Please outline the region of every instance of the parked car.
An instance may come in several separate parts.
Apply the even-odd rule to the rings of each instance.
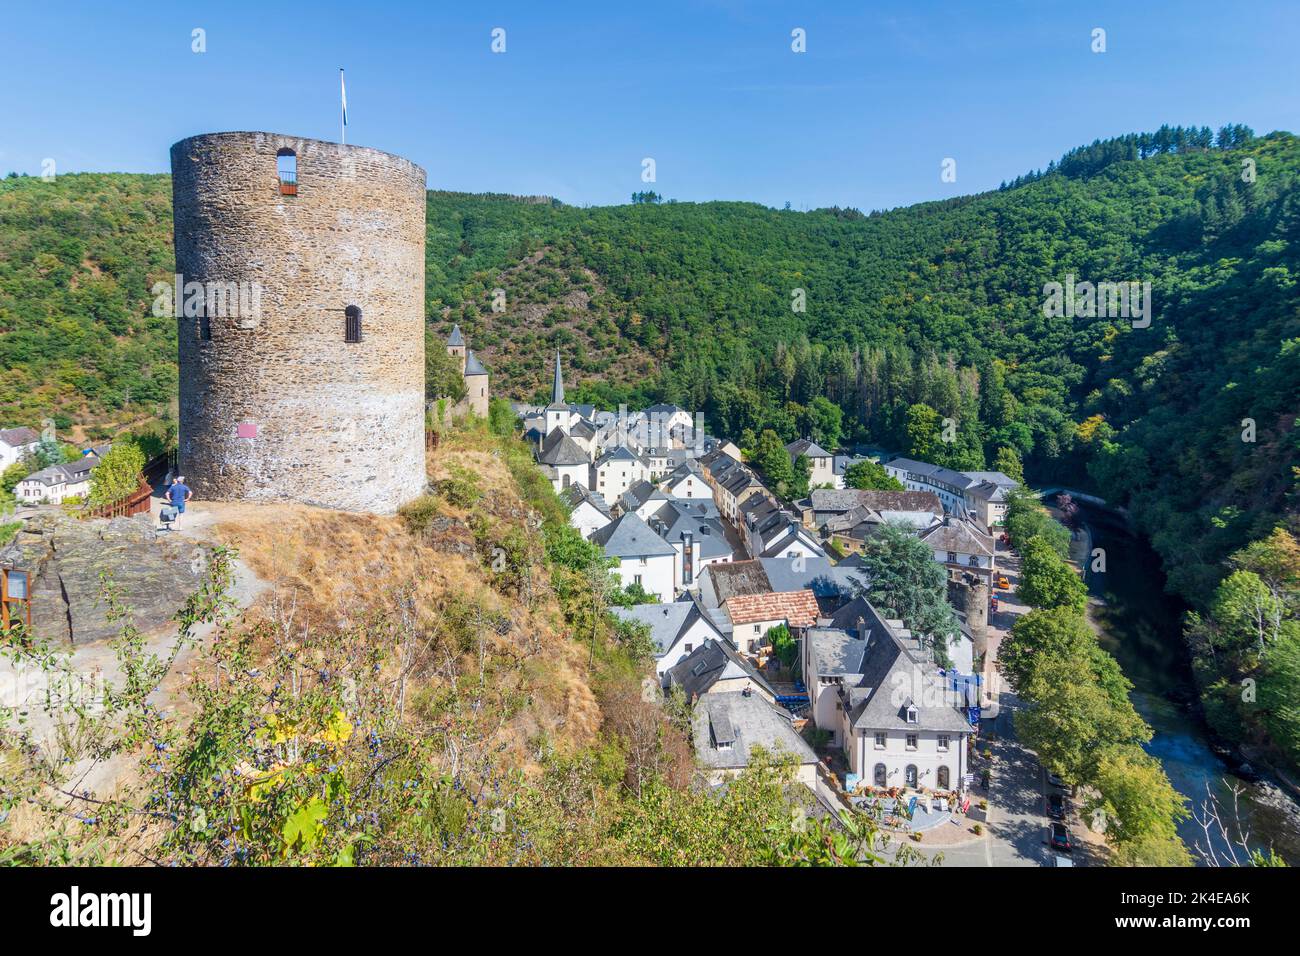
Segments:
[[[1068,812],[1069,806],[1068,802],[1062,794],[1053,792],[1049,794],[1046,799],[1047,812],[1050,817],[1055,820],[1064,820]]]
[[[1010,546],[1010,539],[1008,534],[1004,532],[999,536],[998,541],[1001,544],[1005,546]]]
[[[1047,782],[1053,787],[1063,790],[1069,789],[1068,785],[1058,776],[1055,774],[1048,772],[1047,775]]]
[[[1057,850],[1066,853],[1071,853],[1074,847],[1068,829],[1062,822],[1052,822],[1049,826],[1049,844],[1053,850]]]
[[[996,582],[998,588],[1005,589],[1010,589],[1010,584],[1009,579],[1004,575],[999,575]]]
[[[999,608],[999,601],[996,596],[992,596],[990,600],[990,611],[994,613],[998,612]]]

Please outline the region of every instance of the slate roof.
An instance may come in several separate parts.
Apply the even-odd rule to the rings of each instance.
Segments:
[[[657,531],[656,521],[662,523],[661,536],[672,545],[681,540],[685,533],[693,534],[693,541],[698,544],[701,560],[730,557],[734,552],[726,537],[725,532],[717,516],[716,508],[699,507],[693,501],[686,499],[667,499],[664,505],[653,514],[648,522]]]
[[[596,434],[596,428],[591,422],[584,418],[579,420],[571,426],[570,431],[571,436],[586,438],[594,438]]]
[[[868,641],[852,636],[845,629],[837,627],[814,627],[809,629],[804,638],[808,643],[808,657],[812,672],[820,676],[861,675]]]
[[[708,574],[711,580],[711,585],[719,605],[725,604],[730,597],[768,593],[773,590],[762,563],[757,560],[749,560],[709,566],[702,572]]]
[[[623,558],[674,555],[676,550],[652,530],[645,521],[633,512],[628,512],[591,535],[589,540],[602,546],[608,556]]]
[[[976,482],[964,474],[945,467],[907,458],[896,458],[887,463],[885,467],[897,469],[919,475],[925,478],[932,478],[941,483],[955,488],[964,491]]]
[[[994,541],[991,537],[973,529],[966,522],[950,520],[946,523],[937,525],[921,533],[920,537],[934,550],[968,554],[980,554],[991,557],[994,553]]]
[[[40,434],[30,427],[18,427],[10,429],[0,430],[0,441],[12,448],[21,447],[39,442],[41,438]]]
[[[464,375],[469,376],[488,375],[488,372],[472,350],[467,351]]]
[[[798,560],[785,557],[773,558],[759,559],[773,591],[778,592],[811,590],[819,597],[846,597],[854,595],[867,584],[867,574],[859,569],[834,566],[826,557],[805,557]]]
[[[90,454],[74,462],[51,465],[27,476],[22,481],[33,481],[38,482],[48,487],[66,483],[76,483],[84,480],[99,463],[99,457]]]
[[[453,347],[461,347],[465,346],[466,342],[458,324],[454,324],[453,329],[447,340],[447,345]]]
[[[592,490],[581,484],[574,484],[559,495],[572,509],[576,509],[581,503],[586,502],[590,504],[604,516],[609,517],[610,513],[609,507],[603,496],[598,492]]]
[[[781,592],[732,596],[725,601],[725,606],[733,624],[740,624],[779,620],[786,621],[792,627],[805,628],[816,624],[819,612],[815,594],[811,589],[792,592]]]
[[[670,669],[665,674],[669,688],[680,687],[689,702],[705,694],[720,680],[748,678],[761,688],[770,698],[775,699],[776,691],[757,671],[743,660],[726,640],[709,639]]]
[[[792,459],[796,458],[800,455],[804,455],[810,458],[832,458],[832,454],[810,439],[804,438],[795,441],[785,446]]]
[[[837,610],[830,618],[831,627],[846,631],[863,640],[871,633],[885,633],[891,630],[885,618],[864,596],[859,595]],[[859,619],[865,626],[868,634],[857,634]]]
[[[608,450],[596,460],[595,464],[597,468],[612,461],[626,461],[637,462],[646,467],[646,462],[638,455],[625,445],[618,445]]]
[[[586,452],[570,437],[557,426],[547,438],[538,456],[538,460],[543,464],[554,466],[578,465],[589,464],[590,460]]]
[[[718,638],[722,637],[713,622],[693,600],[666,603],[644,604],[628,607],[610,607],[611,613],[624,620],[642,623],[648,626],[651,640],[656,650],[656,657],[661,657],[669,651],[681,635],[702,619]]]
[[[893,634],[873,635],[868,638],[861,679],[854,686],[842,688],[840,694],[853,728],[867,730],[914,730],[970,732],[971,727],[963,711],[958,709],[952,695],[946,692],[944,682],[924,664],[912,656]],[[906,714],[909,704],[917,709],[917,722],[908,722]]]
[[[791,714],[768,703],[757,695],[745,695],[739,692],[705,694],[695,705],[692,718],[693,741],[699,762],[714,769],[740,769],[749,765],[753,748],[759,745],[772,754],[792,754],[799,764],[813,764],[818,760],[811,748],[793,728]],[[717,747],[720,742],[731,743],[728,748]]]

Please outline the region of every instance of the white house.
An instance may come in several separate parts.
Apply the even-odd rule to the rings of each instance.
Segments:
[[[757,670],[739,655],[729,641],[722,639],[708,639],[664,673],[664,687],[667,693],[680,688],[688,702],[692,703],[705,694],[737,692],[749,694],[757,694],[770,704],[776,704],[777,691]]]
[[[907,490],[933,492],[938,495],[946,510],[960,516],[973,515],[986,527],[992,527],[1003,520],[1007,505],[1006,494],[1019,484],[1001,472],[976,471],[961,472],[924,462],[897,457],[884,465],[886,472],[901,482]]]
[[[27,427],[20,427],[10,429],[0,430],[0,472],[19,462],[37,450],[41,437],[35,430]]]
[[[589,486],[591,464],[586,452],[558,426],[550,432],[538,453],[537,460],[547,478],[551,480],[553,488],[558,494],[575,485]]]
[[[631,607],[611,607],[610,612],[623,620],[646,625],[654,651],[656,672],[662,684],[669,670],[711,641],[725,641],[724,637],[698,604],[693,599],[672,602],[638,605]]]
[[[89,494],[91,485],[91,473],[100,460],[96,455],[87,455],[75,462],[53,465],[27,476],[16,485],[14,493],[18,501],[25,504],[37,504],[41,503],[60,504],[69,498],[78,497],[84,498]]]
[[[661,502],[658,508],[646,517],[647,525],[677,551],[674,586],[680,590],[696,590],[702,569],[710,565],[729,562],[734,558],[733,550],[728,541],[717,510],[711,500],[695,500],[677,499]]]
[[[713,500],[713,491],[706,481],[702,470],[696,461],[688,460],[660,481],[659,488],[672,497],[689,499],[706,498]]]
[[[612,519],[607,505],[601,496],[582,485],[573,485],[560,495],[570,508],[569,522],[585,538],[589,538],[592,533],[610,523]]]
[[[769,703],[756,694],[739,692],[703,694],[694,705],[692,721],[692,739],[698,763],[704,768],[707,781],[715,786],[737,775],[750,765],[755,748],[760,747],[776,757],[793,757],[795,764],[795,780],[810,788],[815,788],[817,756],[793,727],[793,719],[789,713]]]
[[[767,632],[783,623],[795,634],[816,624],[819,614],[819,607],[813,590],[806,589],[801,591],[735,595],[726,599],[723,605],[732,623],[732,642],[740,651],[755,656],[765,642]]]
[[[965,694],[950,689],[931,664],[917,658],[893,632],[876,614],[876,621],[866,627],[865,639],[834,628],[811,628],[806,635],[803,652],[804,675],[811,699],[813,719],[818,727],[829,731],[848,758],[849,770],[866,786],[955,791],[965,790],[964,778],[969,770],[968,741],[972,731]]]
[[[638,583],[649,593],[657,596],[664,602],[674,601],[674,582],[678,577],[677,567],[678,551],[652,530],[643,519],[634,513],[627,513],[592,534],[589,540],[602,546],[607,556],[619,559],[619,565],[613,570],[625,587]]]
[[[649,465],[645,460],[626,446],[617,446],[607,451],[593,464],[594,488],[608,501],[616,500],[633,486],[651,477]]]
[[[785,446],[793,465],[801,455],[808,459],[811,467],[809,486],[814,487],[825,485],[834,487],[835,483],[834,456],[809,438],[803,438]]]
[[[947,516],[941,524],[935,525],[920,533],[920,537],[932,550],[936,561],[944,564],[951,570],[975,574],[991,585],[995,570],[995,545],[992,536],[981,531],[970,522]]]

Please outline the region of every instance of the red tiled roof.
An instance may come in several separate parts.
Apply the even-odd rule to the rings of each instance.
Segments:
[[[740,624],[784,619],[792,627],[810,627],[816,624],[819,611],[815,595],[811,589],[791,592],[772,592],[761,594],[733,596],[726,601],[725,606],[733,624]]]

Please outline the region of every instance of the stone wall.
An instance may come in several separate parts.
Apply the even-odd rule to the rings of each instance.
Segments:
[[[180,382],[179,467],[198,498],[229,500],[294,500],[342,509],[387,513],[420,494],[425,482],[423,445],[425,172],[405,159],[371,149],[267,133],[216,133],[183,140],[171,147],[177,271],[185,282],[259,284],[259,314],[228,314],[178,318]],[[281,194],[276,156],[282,148],[295,152],[297,195]],[[361,308],[362,341],[345,342],[345,307]]]

